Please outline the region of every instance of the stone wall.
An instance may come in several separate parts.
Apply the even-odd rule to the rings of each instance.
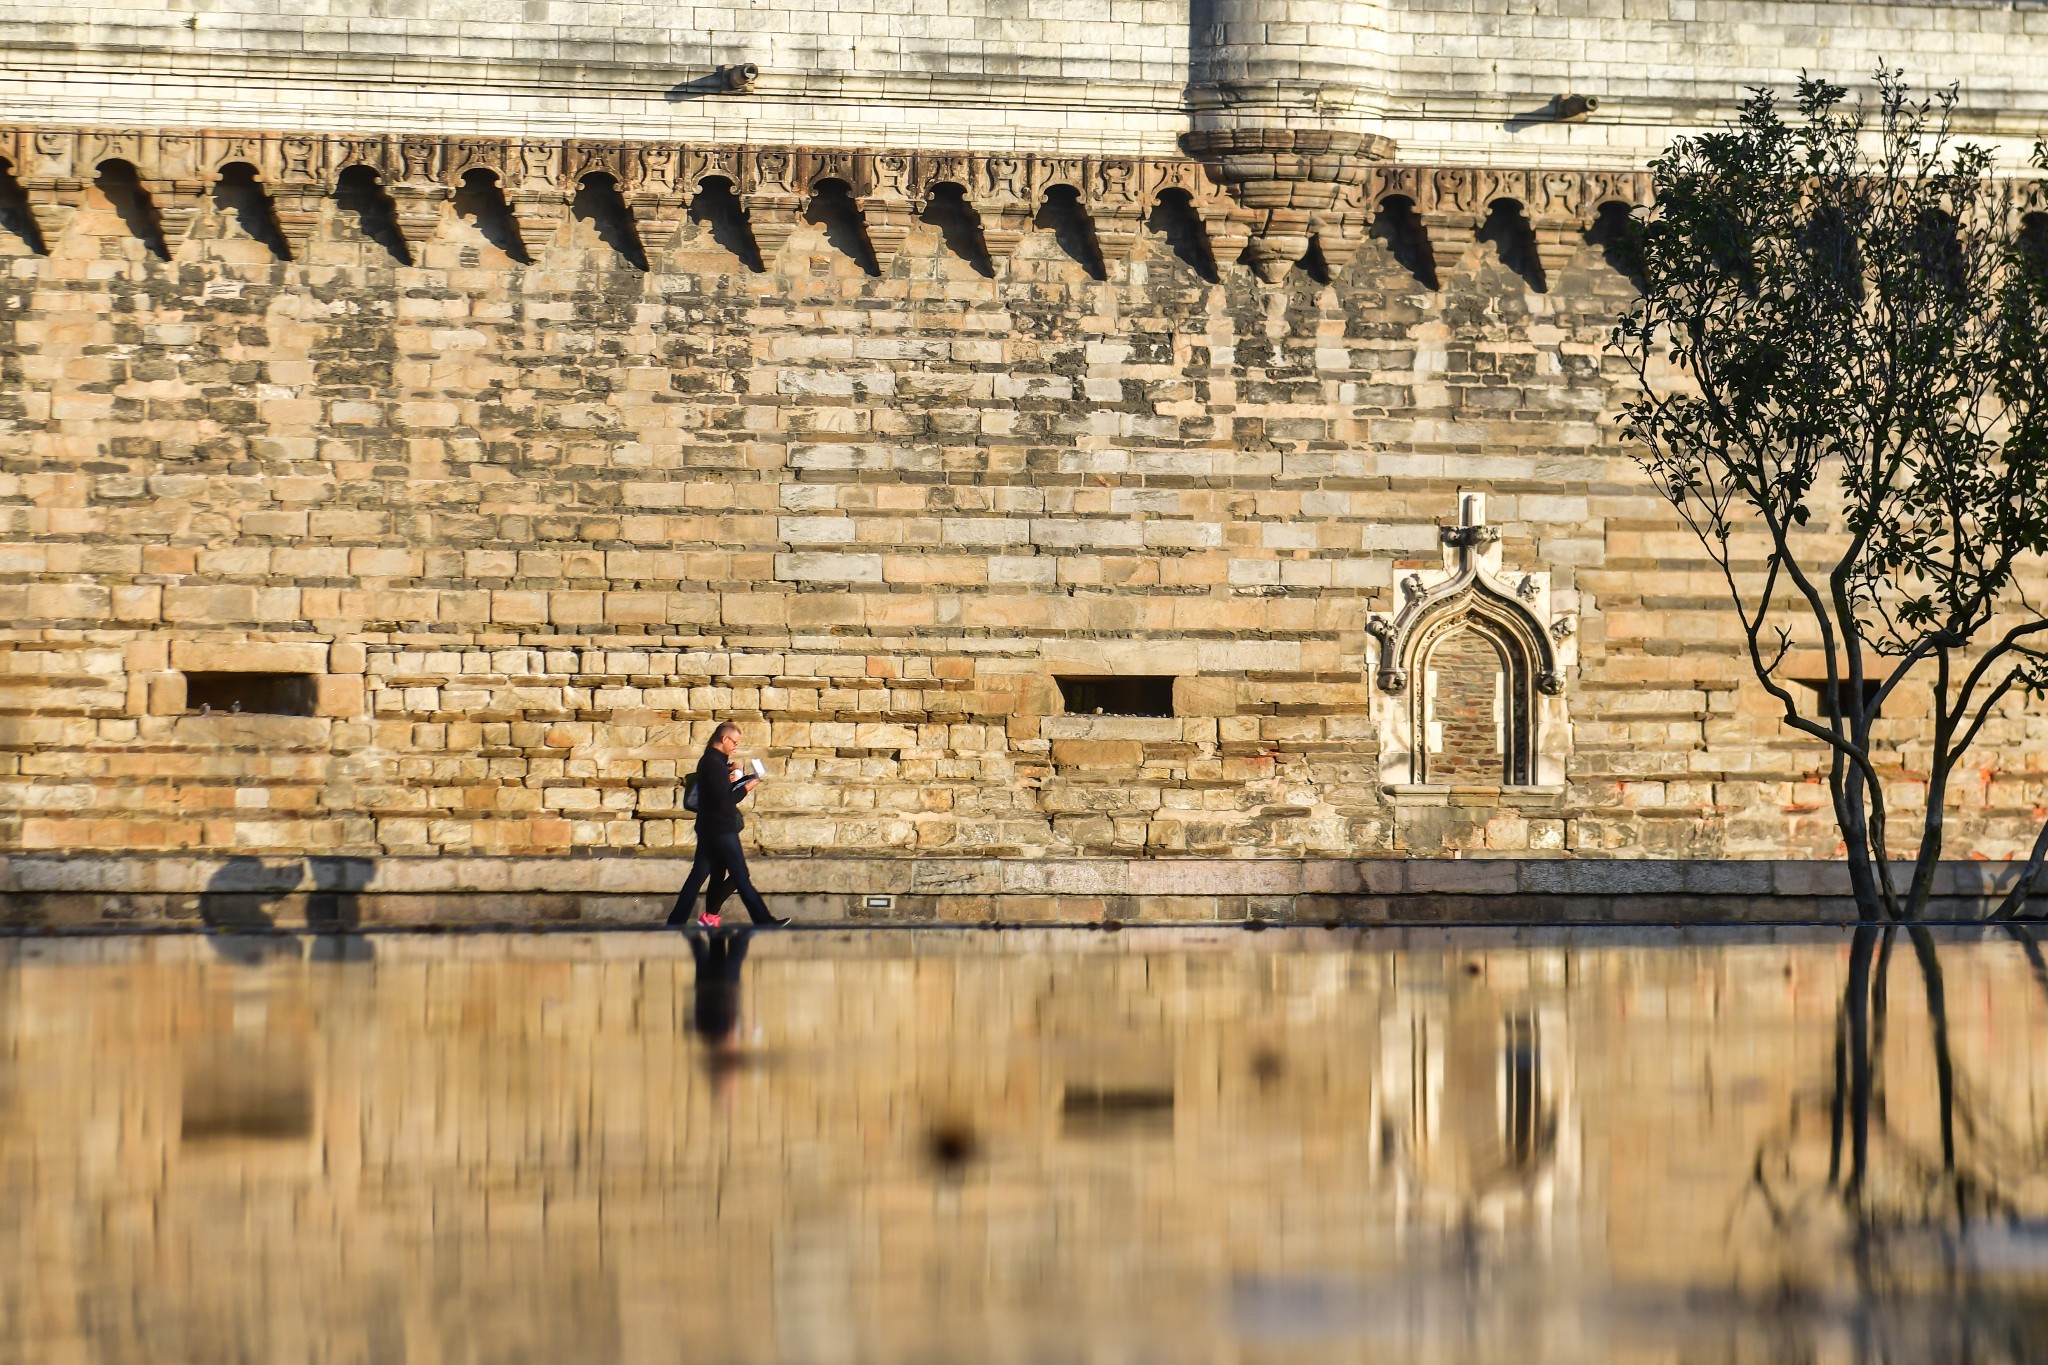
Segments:
[[[0,290],[0,842],[17,851],[389,856],[671,852],[690,841],[678,784],[717,719],[736,718],[771,770],[751,826],[762,850],[805,858],[1351,858],[1460,854],[1662,857],[1829,855],[1837,845],[1815,762],[1752,689],[1719,578],[1641,479],[1612,426],[1622,376],[1603,339],[1630,290],[1599,241],[1604,178],[1569,176],[1554,189],[1576,217],[1542,218],[1549,182],[1516,181],[1533,215],[1446,171],[1390,166],[1349,256],[1298,265],[1269,288],[1214,245],[1232,223],[1179,162],[1136,166],[1149,200],[1027,176],[1034,199],[975,198],[954,218],[934,190],[920,215],[863,214],[869,170],[774,187],[735,172],[752,205],[738,221],[707,208],[706,183],[632,205],[552,151],[533,181],[503,147],[481,181],[443,149],[431,185],[387,164],[388,209],[274,178],[272,198],[213,169],[123,181],[108,143],[60,176],[15,141],[46,255],[9,233]],[[1384,787],[1368,617],[1397,609],[1407,579],[1441,564],[1470,489],[1486,491],[1484,564],[1572,632],[1549,733],[1561,781]],[[2011,857],[2037,828],[2044,721],[2019,715],[1987,732],[1982,781],[1960,794],[1951,852]],[[193,714],[190,677],[222,671],[310,676],[306,715]],[[1057,676],[1169,675],[1171,716],[1065,715]],[[1907,745],[1922,725],[1908,696],[1884,724]],[[289,150],[275,139],[247,155],[267,177]]]
[[[164,125],[596,137],[653,137],[1167,155],[1185,126],[1189,79],[1209,68],[1214,46],[1256,49],[1268,72],[1291,66],[1317,110],[1396,140],[1420,160],[1458,164],[1638,165],[1678,130],[1713,123],[1750,84],[1791,85],[1803,70],[1861,84],[1881,60],[1904,66],[1925,86],[1960,81],[1973,133],[2031,143],[2048,108],[2048,10],[2030,0],[1922,0],[1918,3],[1764,0],[1582,0],[1540,11],[1504,0],[1092,0],[912,0],[884,5],[841,0],[735,0],[657,7],[614,0],[299,0],[17,0],[0,15],[0,110],[49,122],[148,128]],[[1560,123],[1550,103],[1568,90],[1602,97],[1597,117]],[[727,93],[716,70],[747,62],[760,68],[751,92]]]

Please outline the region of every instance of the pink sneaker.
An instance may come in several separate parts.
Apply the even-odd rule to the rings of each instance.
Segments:
[[[698,920],[699,925],[709,928],[721,927],[721,918],[719,914],[710,912],[702,913]]]

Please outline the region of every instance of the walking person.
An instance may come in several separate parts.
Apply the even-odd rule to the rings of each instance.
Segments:
[[[789,920],[771,914],[751,880],[740,838],[744,820],[738,806],[761,779],[758,775],[742,775],[731,760],[740,740],[739,726],[727,720],[717,727],[696,768],[696,850],[692,868],[667,921],[672,927],[690,924],[697,895],[709,880],[712,912],[728,894],[738,893],[755,925],[786,925]]]

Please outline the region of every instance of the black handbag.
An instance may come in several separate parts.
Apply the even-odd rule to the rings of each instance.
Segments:
[[[699,788],[697,775],[693,772],[686,776],[683,800],[683,806],[686,811],[696,812],[699,808]]]

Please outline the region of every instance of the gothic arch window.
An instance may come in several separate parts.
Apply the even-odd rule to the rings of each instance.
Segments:
[[[1459,526],[1443,529],[1444,568],[1432,573],[1413,572],[1401,581],[1402,607],[1393,617],[1374,617],[1367,626],[1379,643],[1378,685],[1383,783],[1391,789],[1459,785],[1560,786],[1568,734],[1562,695],[1566,665],[1571,661],[1574,617],[1556,614],[1547,573],[1501,576],[1498,530],[1484,521],[1484,494],[1461,494]]]

